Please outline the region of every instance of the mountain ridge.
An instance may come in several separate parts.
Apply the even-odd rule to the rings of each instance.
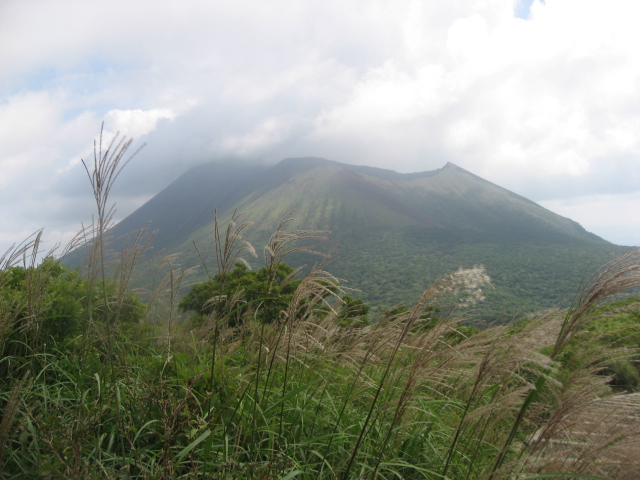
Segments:
[[[246,212],[244,219],[254,223],[245,236],[255,245],[264,245],[284,216],[295,209],[291,228],[330,231],[327,239],[315,241],[313,248],[333,254],[335,259],[328,269],[360,291],[365,300],[382,309],[400,301],[411,303],[435,279],[460,267],[487,264],[497,290],[489,293],[487,302],[479,306],[483,320],[490,321],[497,315],[512,318],[520,314],[566,302],[575,291],[589,264],[599,266],[627,251],[588,232],[576,222],[558,215],[517,194],[490,182],[450,162],[438,169],[424,172],[406,173],[360,165],[351,165],[317,157],[286,158],[274,166],[210,163],[191,169],[111,230],[116,239],[151,222],[151,230],[159,230],[152,243],[155,252],[178,254],[179,262],[186,268],[199,264],[200,260],[193,247],[194,240],[206,259],[215,259],[212,246],[214,210],[223,226],[235,210]],[[314,264],[318,259],[298,255],[290,259],[294,264]],[[538,285],[542,282],[550,286],[542,291]]]

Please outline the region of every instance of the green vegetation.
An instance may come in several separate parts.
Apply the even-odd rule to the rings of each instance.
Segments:
[[[234,310],[234,315],[228,319],[229,326],[238,326],[242,320],[251,311],[258,315],[261,322],[270,323],[278,320],[279,312],[285,310],[291,300],[301,280],[293,280],[294,269],[282,262],[274,272],[265,267],[257,271],[249,271],[244,263],[237,262],[233,271],[229,273],[223,278],[219,273],[212,280],[194,285],[179,303],[178,308],[183,312],[192,311],[204,321],[209,316],[217,311],[228,310]],[[221,301],[227,303],[231,301],[236,304],[235,308],[231,308],[227,305],[220,305]],[[259,308],[251,308],[256,302],[260,302]]]
[[[624,255],[590,279],[570,309],[511,325],[478,329],[460,325],[470,306],[484,296],[488,279],[483,268],[459,269],[434,281],[410,307],[395,305],[370,322],[368,305],[344,291],[343,282],[317,267],[303,274],[285,265],[290,256],[308,253],[298,242],[317,236],[309,231],[287,231],[288,217],[279,223],[264,249],[264,266],[250,271],[243,260],[254,251],[241,237],[248,225],[237,212],[223,231],[215,221],[211,258],[198,246],[205,272],[213,272],[206,261],[215,261],[215,271],[206,283],[189,286],[185,297],[180,294],[189,273],[166,257],[158,285],[144,309],[129,288],[148,242],[142,233],[129,249],[110,255],[106,236],[109,226],[107,194],[122,165],[126,142],[100,149],[90,173],[99,213],[97,225],[91,230],[85,264],[77,271],[66,268],[49,255],[38,265],[39,237],[8,252],[0,261],[0,412],[0,479],[48,478],[215,479],[448,479],[635,478],[640,471],[637,414],[640,405],[634,380],[636,366],[639,300],[617,297],[640,285],[640,250]],[[178,309],[194,313],[191,319],[179,317]]]
[[[245,263],[237,262],[234,270],[224,276],[217,274],[209,281],[193,285],[178,304],[178,309],[184,313],[193,312],[189,320],[195,324],[203,324],[213,315],[220,315],[225,311],[233,313],[226,318],[226,325],[233,327],[239,326],[248,318],[253,318],[263,323],[275,323],[291,302],[301,282],[295,275],[296,270],[282,262],[274,269],[264,267],[256,271],[249,271]],[[345,294],[339,299],[341,306],[336,320],[337,324],[344,327],[355,322],[363,326],[367,324],[370,307],[360,299]],[[326,296],[335,296],[340,287],[332,281],[327,281]],[[328,315],[331,310],[328,306],[324,309]]]
[[[93,315],[123,324],[137,324],[146,316],[145,306],[132,291],[120,291],[117,284],[109,280],[93,289],[89,289],[85,278],[76,271],[61,266],[59,261],[47,256],[37,267],[12,266],[0,273],[0,295],[2,299],[3,317],[13,319],[10,324],[5,324],[3,335],[7,345],[36,347],[46,341],[61,342],[80,333],[84,323],[82,319],[87,316],[85,310],[88,304],[93,306]],[[108,307],[118,304],[118,313],[115,318],[108,315]],[[103,295],[103,290],[106,294],[106,309]]]
[[[113,237],[126,239],[128,233],[141,229],[151,220],[151,228],[160,230],[151,242],[154,250],[178,255],[176,261],[186,268],[194,267],[215,256],[210,239],[215,236],[212,219],[216,207],[221,223],[229,223],[235,208],[246,213],[244,219],[254,223],[242,236],[254,245],[265,245],[287,213],[295,209],[294,228],[322,231],[309,245],[330,257],[324,268],[347,283],[370,306],[374,317],[390,306],[403,301],[407,305],[418,301],[426,285],[460,267],[469,268],[479,264],[485,265],[495,288],[486,290],[486,300],[474,307],[473,320],[479,324],[507,323],[542,309],[567,307],[579,288],[581,279],[631,249],[607,242],[587,232],[577,224],[451,164],[432,172],[402,174],[392,171],[344,164],[316,158],[287,159],[272,167],[218,163],[200,166],[187,173],[113,229]],[[287,263],[293,267],[305,267],[307,273],[320,257],[300,254],[287,256]],[[135,286],[146,288],[152,284],[151,268]],[[191,280],[202,282],[211,279],[201,268]],[[260,259],[246,258],[255,271],[264,266]],[[193,248],[194,239],[201,248],[200,256]]]
[[[617,390],[632,392],[640,390],[640,359],[637,352],[640,347],[640,298],[632,297],[610,303],[595,309],[588,327],[578,335],[568,344],[562,359],[564,364],[570,365],[583,357],[590,358],[608,358],[609,360],[601,373],[611,377],[609,384]]]

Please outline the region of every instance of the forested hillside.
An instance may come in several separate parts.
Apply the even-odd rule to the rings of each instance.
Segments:
[[[630,249],[611,244],[586,231],[577,223],[557,215],[528,200],[480,178],[452,164],[435,171],[409,174],[368,167],[348,165],[317,158],[287,159],[274,167],[216,164],[203,165],[188,172],[111,231],[113,239],[127,239],[127,234],[148,225],[158,233],[151,243],[152,251],[160,258],[177,253],[175,261],[186,268],[199,266],[194,278],[201,281],[207,278],[196,247],[209,259],[213,254],[213,216],[217,209],[219,221],[227,223],[234,211],[245,213],[242,220],[252,223],[243,231],[244,239],[261,248],[282,219],[290,213],[288,229],[320,231],[311,242],[315,250],[325,256],[294,255],[290,257],[291,266],[322,264],[357,291],[378,313],[400,302],[407,304],[417,301],[426,286],[439,277],[457,269],[484,265],[494,285],[486,291],[486,301],[474,307],[475,322],[508,322],[541,309],[568,306],[580,285],[594,270]],[[263,266],[262,254],[248,260],[255,269]],[[154,280],[147,273],[137,285],[148,288]]]

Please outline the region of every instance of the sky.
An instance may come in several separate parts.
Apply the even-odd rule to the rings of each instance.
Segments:
[[[0,253],[42,227],[46,244],[66,243],[95,212],[91,189],[81,161],[93,162],[93,143],[103,124],[105,144],[117,133],[134,139],[132,150],[145,145],[123,172],[111,194],[117,206],[116,219],[124,218],[193,165],[208,161],[257,161],[274,163],[288,157],[311,156],[408,172],[434,170],[450,162],[581,223],[586,229],[614,243],[640,246],[640,28],[640,3],[636,0],[455,0],[322,0],[236,0],[232,2],[215,0],[1,0],[0,13]]]

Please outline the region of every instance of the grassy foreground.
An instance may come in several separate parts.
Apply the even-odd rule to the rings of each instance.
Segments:
[[[0,261],[0,390],[0,478],[47,478],[386,479],[447,479],[638,478],[640,474],[640,395],[611,387],[605,374],[638,353],[615,337],[616,345],[605,342],[612,332],[586,335],[601,319],[639,310],[637,301],[603,309],[621,293],[640,285],[640,250],[630,252],[592,277],[570,310],[536,318],[511,327],[501,326],[474,332],[460,324],[459,306],[479,299],[486,277],[481,269],[458,270],[428,287],[417,304],[408,309],[396,309],[369,325],[343,322],[337,281],[327,272],[315,270],[300,280],[289,302],[272,322],[261,321],[261,310],[270,298],[256,301],[237,318],[239,296],[214,297],[216,308],[197,324],[176,317],[180,286],[188,274],[166,258],[158,287],[143,310],[128,289],[147,241],[142,233],[129,249],[114,255],[108,254],[106,234],[110,225],[109,190],[124,165],[128,141],[97,149],[93,168],[88,168],[98,210],[96,225],[82,238],[89,241],[82,275],[61,268],[51,257],[38,267],[39,236],[6,253]],[[240,239],[244,225],[238,220],[216,234],[215,272],[226,272],[253,249]],[[276,269],[309,232],[287,232],[281,227],[265,249],[265,267]],[[435,316],[431,304],[449,299],[451,308]]]

